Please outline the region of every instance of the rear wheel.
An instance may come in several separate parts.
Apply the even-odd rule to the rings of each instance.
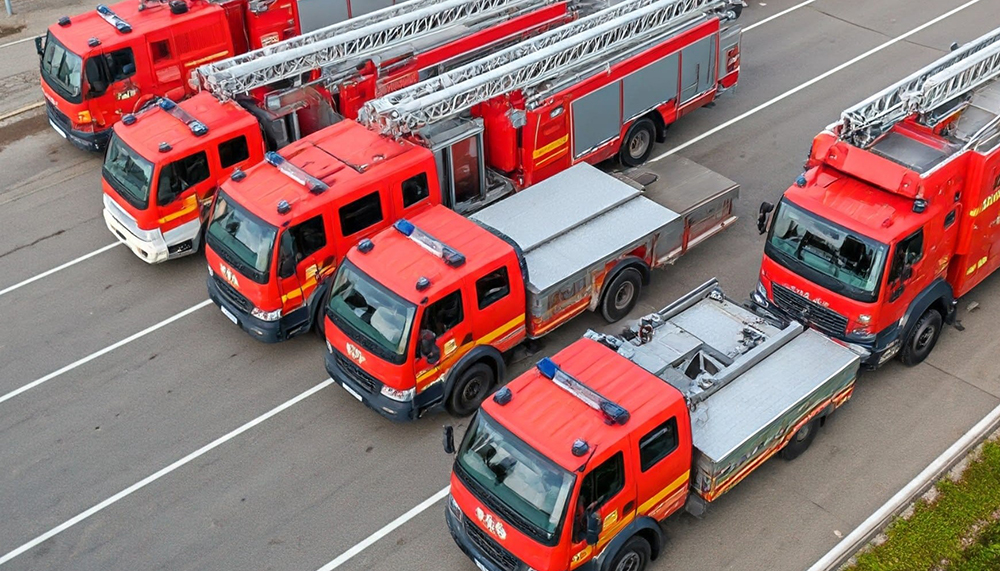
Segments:
[[[648,542],[642,537],[633,536],[621,549],[610,562],[606,571],[641,571],[645,569],[651,557],[651,548]]]
[[[601,305],[601,313],[607,321],[613,323],[625,317],[635,306],[641,290],[641,274],[636,268],[626,268],[617,274],[611,282],[605,289]]]
[[[811,444],[814,439],[819,428],[819,418],[814,418],[803,426],[794,434],[792,438],[780,452],[780,456],[786,460],[793,460],[803,453]]]
[[[904,339],[900,354],[900,360],[907,366],[914,366],[925,360],[935,346],[941,331],[943,323],[942,315],[936,309],[930,309],[924,313],[911,330],[909,335]]]
[[[655,138],[655,125],[649,118],[640,118],[630,127],[625,136],[619,154],[620,161],[623,165],[631,167],[638,166],[646,162],[652,152]]]
[[[472,414],[492,391],[496,381],[492,368],[485,363],[479,362],[464,370],[454,384],[447,400],[447,409],[453,416],[464,417]]]

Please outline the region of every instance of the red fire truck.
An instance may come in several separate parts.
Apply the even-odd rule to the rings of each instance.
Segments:
[[[807,450],[826,418],[851,397],[860,359],[853,351],[800,324],[752,312],[727,299],[713,280],[660,311],[643,318],[620,338],[592,332],[509,383],[484,402],[468,428],[455,459],[445,517],[454,540],[479,568],[488,571],[539,570],[642,571],[650,561],[663,556],[663,536],[659,522],[683,508],[697,516],[774,454],[792,460]],[[446,451],[454,452],[452,432],[446,427]]]
[[[954,323],[956,302],[1000,265],[996,250],[1000,229],[1000,29],[955,50],[925,68],[842,113],[841,121],[815,137],[804,174],[785,192],[771,218],[758,285],[751,298],[764,307],[803,320],[827,334],[865,347],[871,352],[864,365],[875,369],[897,354],[906,366],[922,362],[934,347],[944,323]],[[765,233],[772,206],[762,205],[758,227]]]
[[[244,329],[260,340],[277,341],[309,329],[316,320],[336,265],[350,247],[410,213],[440,203],[464,214],[477,210],[528,183],[534,183],[579,162],[595,163],[619,153],[626,165],[644,161],[664,126],[686,110],[711,99],[738,75],[739,28],[720,29],[720,21],[735,17],[729,0],[630,0],[577,20],[403,90],[405,97],[371,104],[368,122],[408,134],[396,138],[345,120],[286,147],[269,160],[238,174],[239,180],[225,180],[206,238],[206,253],[213,275],[208,282],[210,296]],[[531,165],[524,176],[498,165],[496,147],[489,142],[500,130],[521,141],[518,152]],[[475,111],[516,99],[521,107],[485,119]],[[294,233],[308,226],[320,234],[306,246]],[[415,113],[434,119],[411,132]],[[238,236],[251,222],[258,228],[250,239]],[[412,104],[426,98],[427,106],[421,109]],[[228,226],[237,215],[243,223]]]
[[[516,40],[572,19],[576,13],[565,0],[414,0],[274,44],[265,50],[199,67],[204,90],[178,107],[187,114],[179,118],[171,102],[162,100],[116,124],[105,163],[103,182],[106,225],[144,261],[155,263],[196,252],[201,244],[203,222],[220,179],[237,169],[261,162],[265,148],[273,150],[353,114],[370,97],[400,88],[484,51],[495,48],[497,42]]]
[[[65,16],[49,28],[46,38],[35,40],[40,59],[41,82],[49,120],[55,130],[79,148],[94,151],[104,149],[111,134],[111,127],[125,114],[135,111],[152,96],[164,95],[176,100],[192,92],[187,77],[194,67],[274,43],[299,33],[298,5],[295,1],[282,3],[248,0],[173,0],[169,2],[150,0],[127,0],[70,17]]]
[[[505,355],[524,340],[540,338],[586,310],[598,311],[611,323],[625,317],[633,307],[654,269],[670,264],[694,245],[732,224],[732,205],[739,192],[736,183],[678,156],[658,165],[659,173],[639,169],[613,175],[582,163],[467,218],[439,205],[401,221],[350,250],[334,278],[326,312],[327,370],[338,384],[369,407],[393,420],[412,420],[435,408],[444,408],[456,416],[470,415],[504,377]]]

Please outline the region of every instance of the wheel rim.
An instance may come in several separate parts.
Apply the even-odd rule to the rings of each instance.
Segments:
[[[641,559],[640,555],[634,551],[628,553],[621,559],[616,567],[616,571],[637,571],[640,569]]]
[[[795,442],[801,442],[805,440],[809,435],[811,429],[809,424],[808,424],[802,428],[796,433],[795,438]]]
[[[630,281],[625,281],[616,292],[614,300],[614,306],[616,310],[624,310],[631,302],[635,293],[635,285]]]
[[[915,339],[914,348],[917,352],[922,352],[929,347],[935,335],[936,329],[933,325],[927,325],[919,332]]]
[[[629,141],[629,154],[632,159],[640,159],[646,152],[650,144],[650,136],[648,131],[644,130],[641,130],[633,134],[633,135]]]

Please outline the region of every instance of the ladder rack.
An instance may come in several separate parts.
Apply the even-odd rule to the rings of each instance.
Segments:
[[[552,4],[557,0],[410,0],[374,12],[221,61],[203,65],[196,70],[196,78],[203,88],[220,97],[227,98],[281,81],[294,78],[313,70],[323,70],[324,75],[333,70],[352,68],[389,48],[401,45],[457,25],[483,26]]]
[[[867,147],[893,126],[915,112],[925,116],[949,102],[1000,76],[1000,29],[997,29],[955,50],[922,69],[843,112],[841,116],[840,138],[858,147]]]
[[[379,128],[383,133],[398,136],[464,112],[475,105],[515,90],[533,87],[585,65],[609,59],[611,55],[654,37],[658,37],[714,12],[727,17],[735,17],[726,13],[730,0],[629,0],[425,81],[366,103],[359,113],[359,121]]]

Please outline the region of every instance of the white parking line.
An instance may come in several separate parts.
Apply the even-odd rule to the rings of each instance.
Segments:
[[[56,267],[30,278],[1,290],[0,291],[0,296],[7,294],[29,284],[86,260],[109,250],[120,244],[120,242],[115,242]]]
[[[982,0],[971,0],[901,35],[897,36],[830,70],[788,91],[737,116],[698,136],[651,159],[647,162],[654,162],[683,150],[789,97],[873,55],[928,28],[965,9],[980,2]]]
[[[815,2],[817,0],[807,0],[799,4],[793,6],[770,16],[762,20],[743,28],[743,32],[747,32],[755,28],[803,7]]]
[[[210,304],[211,300],[207,299],[195,305],[156,324],[102,349],[57,370],[0,397],[0,404],[59,376],[106,354],[168,325]]]
[[[330,385],[333,381],[329,378],[304,392],[206,445],[88,509],[6,554],[0,557],[0,566],[60,533],[87,519],[124,498],[178,469],[226,442],[236,437]]]
[[[966,3],[941,15],[914,29],[894,38],[831,70],[733,119],[708,132],[651,160],[657,160],[681,150],[778,102],[816,83],[821,80],[901,41],[981,1],[982,0],[971,0]],[[418,515],[446,496],[450,488],[446,487],[437,493],[339,556],[319,571],[329,571],[338,567],[407,521]]]
[[[29,36],[31,37],[24,38],[6,43],[4,44],[0,44],[0,49],[1,49],[22,43],[35,40],[36,36]]]

